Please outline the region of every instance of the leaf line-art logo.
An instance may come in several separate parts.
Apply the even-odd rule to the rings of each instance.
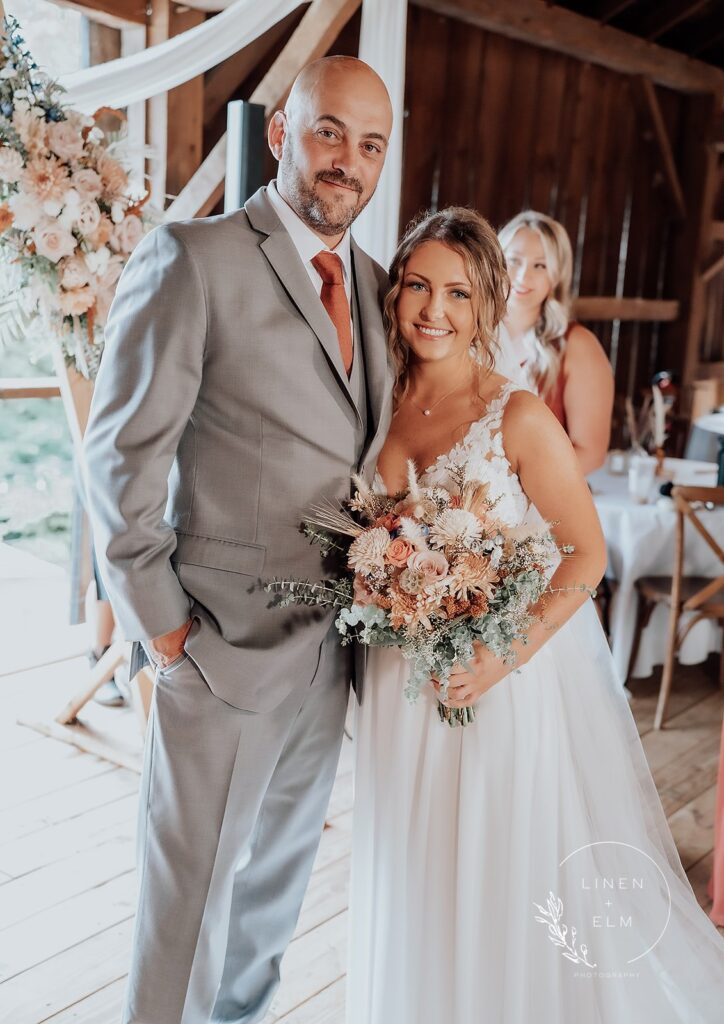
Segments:
[[[548,896],[546,909],[536,903],[533,904],[542,916],[535,916],[535,921],[548,925],[548,937],[553,944],[561,949],[562,955],[572,962],[578,964],[583,964],[590,968],[595,968],[598,964],[588,962],[588,946],[582,942],[577,949],[577,929],[572,926],[569,937],[568,926],[562,923],[563,905],[561,900],[556,898],[551,890]]]

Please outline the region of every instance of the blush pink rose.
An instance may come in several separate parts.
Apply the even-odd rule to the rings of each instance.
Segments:
[[[38,224],[33,231],[33,237],[38,255],[46,258],[56,264],[64,257],[73,255],[76,247],[76,240],[70,231],[58,226],[54,221],[44,223]]]
[[[142,222],[140,218],[134,214],[129,214],[119,223],[114,230],[114,238],[118,248],[123,252],[130,254],[143,237],[144,231]]]
[[[424,551],[413,554],[408,563],[409,570],[423,575],[426,585],[442,579],[448,575],[449,563],[442,553],[438,551]]]
[[[73,187],[84,200],[95,199],[101,194],[102,188],[102,181],[100,175],[95,171],[89,168],[84,168],[73,173],[71,181]]]
[[[385,553],[385,559],[389,564],[401,569],[406,566],[410,557],[415,552],[412,545],[406,538],[398,537],[392,540]]]
[[[67,291],[60,291],[58,297],[60,308],[65,315],[76,316],[86,312],[94,305],[95,299],[95,295],[90,287],[85,287]]]
[[[61,283],[63,287],[69,290],[73,290],[84,287],[89,281],[89,272],[85,262],[80,256],[73,256],[64,263],[62,270]]]
[[[69,121],[60,121],[49,125],[47,129],[48,146],[60,158],[67,161],[78,159],[83,153],[84,145],[82,136],[76,127]]]
[[[354,603],[360,606],[365,606],[372,605],[374,601],[372,593],[359,576],[355,575],[353,583],[353,591]]]

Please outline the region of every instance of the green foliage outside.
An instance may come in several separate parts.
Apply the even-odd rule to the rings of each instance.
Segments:
[[[71,517],[74,493],[72,444],[61,399],[0,399],[0,540],[67,568],[70,560]],[[38,328],[28,337],[0,346],[0,378],[54,376],[48,341]]]

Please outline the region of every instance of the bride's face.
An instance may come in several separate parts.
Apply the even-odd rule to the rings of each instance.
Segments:
[[[396,303],[396,310],[400,334],[416,360],[427,362],[459,357],[468,353],[477,328],[472,298],[472,286],[461,255],[437,240],[421,243],[405,264],[401,290]]]

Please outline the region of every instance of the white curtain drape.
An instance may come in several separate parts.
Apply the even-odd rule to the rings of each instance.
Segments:
[[[61,81],[68,93],[66,100],[74,108],[90,114],[101,106],[122,107],[167,91],[199,75],[245,47],[302,4],[305,0],[237,0],[234,4],[204,23],[169,40],[130,56],[121,58],[65,76]]]
[[[392,100],[394,115],[393,129],[384,169],[375,196],[354,225],[353,234],[359,245],[385,267],[389,266],[397,244],[402,175],[402,154],[406,45],[407,0],[364,0],[363,5],[359,56],[377,71],[385,82]]]

